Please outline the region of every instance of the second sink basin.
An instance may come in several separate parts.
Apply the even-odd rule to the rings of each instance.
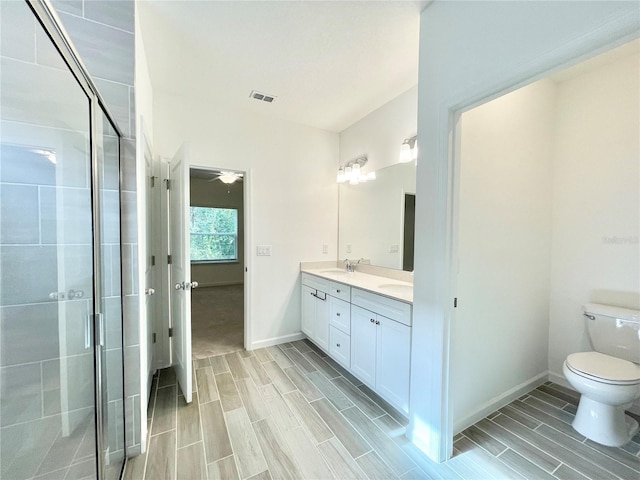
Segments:
[[[320,270],[320,273],[342,274],[347,274],[351,272],[348,272],[344,269],[335,268],[332,268],[328,269]]]
[[[401,294],[408,293],[413,291],[413,285],[395,284],[382,284],[377,287],[381,290],[387,291],[391,293]]]

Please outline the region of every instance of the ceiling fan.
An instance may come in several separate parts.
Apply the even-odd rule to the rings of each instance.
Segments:
[[[218,180],[226,184],[231,184],[237,181],[243,181],[243,174],[241,173],[230,171],[222,171],[220,172],[216,172],[215,176],[208,181],[210,182]]]

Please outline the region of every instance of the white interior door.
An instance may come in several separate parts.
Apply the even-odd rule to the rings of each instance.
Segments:
[[[189,234],[190,230],[189,219],[189,168],[185,144],[178,151],[170,163],[169,186],[169,210],[170,242],[169,249],[171,257],[170,273],[171,297],[171,312],[173,363],[180,388],[187,403],[192,401],[191,305],[190,252]]]

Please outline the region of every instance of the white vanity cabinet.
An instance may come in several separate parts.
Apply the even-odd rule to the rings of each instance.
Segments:
[[[327,293],[329,290],[330,282],[319,278],[303,275],[302,280],[302,296],[301,329],[315,344],[326,351],[329,351],[329,297]]]

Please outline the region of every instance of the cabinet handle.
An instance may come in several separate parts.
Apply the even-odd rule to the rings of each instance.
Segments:
[[[340,293],[342,291],[340,289],[336,289],[336,293]]]
[[[376,321],[375,323],[376,325],[380,325],[380,321]]]
[[[370,319],[371,324],[372,323],[375,323],[375,319],[371,318],[373,319]]]
[[[338,343],[335,345],[338,347],[340,347],[340,344]]]
[[[336,316],[340,317],[342,315],[338,312],[337,311]]]

